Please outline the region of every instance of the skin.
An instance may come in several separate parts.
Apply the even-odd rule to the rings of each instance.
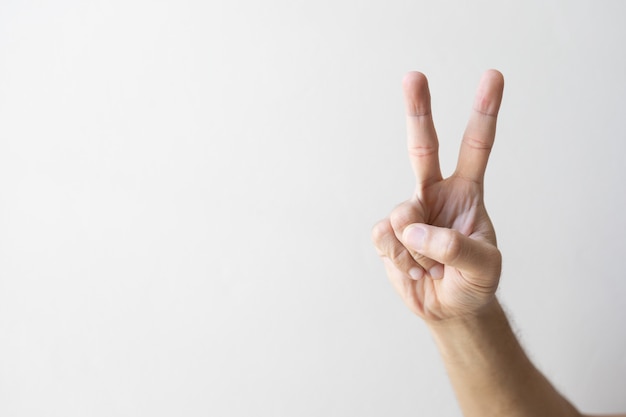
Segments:
[[[502,257],[497,247],[495,232],[484,205],[483,194],[483,180],[490,152],[495,138],[497,117],[503,95],[504,79],[498,71],[489,70],[481,77],[467,127],[464,133],[456,169],[450,177],[443,179],[439,166],[438,141],[433,122],[427,78],[419,72],[411,72],[403,79],[408,137],[408,153],[417,184],[413,195],[393,210],[388,217],[377,224],[372,231],[372,238],[378,253],[383,261],[390,281],[408,308],[427,323],[440,352],[464,416],[520,416],[564,416],[579,417],[584,416],[564,398],[534,366],[521,348],[495,295],[500,277]]]
[[[478,89],[472,113],[464,135],[456,170],[449,178],[443,179],[439,166],[438,143],[431,112],[430,97],[426,76],[416,72],[409,73],[402,82],[406,102],[409,158],[416,178],[416,188],[411,198],[398,206],[389,216],[374,227],[373,238],[376,247],[385,264],[391,282],[411,311],[427,321],[437,321],[473,313],[494,299],[501,269],[501,256],[496,244],[495,232],[483,202],[483,179],[489,154],[495,138],[496,120],[501,101],[504,82],[501,74],[496,71],[489,71],[484,74]]]

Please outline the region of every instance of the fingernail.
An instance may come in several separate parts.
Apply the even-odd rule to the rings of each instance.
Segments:
[[[417,280],[421,279],[423,276],[423,271],[422,269],[417,267],[414,267],[409,270],[409,274],[412,279]]]
[[[425,237],[426,231],[423,227],[417,226],[412,226],[407,228],[404,233],[404,237],[405,243],[413,249],[418,251],[422,249]]]
[[[429,273],[432,279],[439,279],[443,278],[444,274],[444,268],[442,264],[437,264],[430,268]]]

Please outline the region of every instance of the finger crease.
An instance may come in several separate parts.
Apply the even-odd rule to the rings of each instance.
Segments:
[[[438,148],[437,147],[427,146],[410,146],[408,149],[410,156],[416,157],[420,158],[430,156],[437,153],[438,152]]]
[[[421,118],[431,116],[432,113],[429,111],[421,113],[418,112],[414,113],[409,113],[408,112],[407,117],[416,118]]]
[[[485,143],[484,141],[472,137],[466,136],[463,139],[463,143],[470,147],[474,149],[481,150],[485,150],[489,151],[491,150],[493,145]]]
[[[484,116],[492,118],[497,118],[497,113],[490,113],[486,111],[478,109],[479,108],[474,108],[473,110],[477,113]]]

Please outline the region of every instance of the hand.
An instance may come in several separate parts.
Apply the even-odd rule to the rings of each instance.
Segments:
[[[377,224],[372,233],[374,244],[385,265],[389,279],[408,307],[417,315],[428,321],[436,321],[475,314],[494,300],[501,270],[501,255],[496,245],[496,235],[483,203],[483,178],[495,136],[497,116],[502,97],[504,81],[499,71],[491,70],[484,73],[477,91],[473,109],[463,137],[457,166],[453,175],[444,180],[440,171],[438,155],[438,141],[431,114],[430,97],[426,76],[417,72],[408,73],[402,82],[406,102],[409,158],[416,178],[416,188],[413,196],[393,210],[390,216]]]

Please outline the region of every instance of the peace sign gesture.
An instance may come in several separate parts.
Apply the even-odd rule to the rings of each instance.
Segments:
[[[416,187],[413,196],[393,210],[389,217],[381,221],[374,227],[372,235],[375,246],[384,263],[390,280],[406,304],[414,313],[428,321],[434,321],[474,314],[495,299],[501,268],[501,255],[496,245],[495,232],[483,203],[483,178],[495,136],[497,115],[502,98],[504,81],[502,76],[497,70],[486,71],[479,84],[470,118],[463,137],[456,171],[449,177],[444,179],[439,168],[438,141],[431,114],[430,97],[426,76],[415,71],[406,75],[403,82],[407,114],[408,149],[409,157],[416,179]]]

